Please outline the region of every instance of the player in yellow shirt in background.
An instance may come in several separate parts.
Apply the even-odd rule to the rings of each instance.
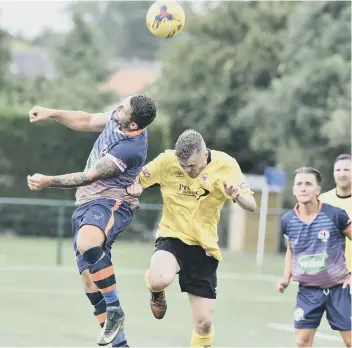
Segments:
[[[202,136],[194,130],[188,130],[181,134],[176,143],[175,150],[169,150],[161,154],[143,168],[138,178],[139,182],[126,189],[130,195],[140,195],[144,189],[156,184],[160,185],[163,201],[163,212],[158,231],[155,245],[156,250],[151,259],[150,268],[146,273],[146,283],[151,292],[150,307],[156,319],[163,319],[167,308],[165,290],[173,281],[178,273],[181,291],[188,293],[192,311],[194,328],[191,340],[191,347],[210,347],[214,339],[214,333],[212,319],[215,308],[217,280],[217,269],[221,254],[218,244],[217,224],[220,218],[220,212],[226,200],[231,199],[241,206],[245,210],[253,212],[256,208],[256,203],[236,160],[223,152],[207,149]]]
[[[330,204],[346,211],[350,218],[352,218],[352,211],[351,188],[352,181],[351,176],[351,169],[352,163],[350,154],[340,154],[336,159],[334,165],[334,179],[336,184],[335,188],[327,192],[320,195],[319,198],[321,202]],[[345,255],[347,267],[350,273],[352,268],[352,248],[351,241],[346,237]]]

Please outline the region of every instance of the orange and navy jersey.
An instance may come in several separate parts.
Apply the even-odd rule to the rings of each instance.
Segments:
[[[138,199],[128,195],[126,191],[126,187],[133,184],[146,161],[148,144],[147,143],[147,131],[144,129],[127,133],[119,130],[116,123],[111,116],[105,128],[96,141],[88,158],[85,169],[86,170],[93,166],[95,162],[105,156],[109,156],[119,168],[119,173],[113,178],[102,179],[86,186],[79,187],[76,193],[76,205],[80,205],[96,199],[103,198],[112,199],[127,203],[133,209],[139,207]]]
[[[351,230],[351,222],[346,212],[339,208],[327,204],[321,203],[320,210],[314,220],[309,223],[304,222],[299,215],[297,207],[284,215],[281,220],[281,231],[290,242],[293,252],[292,271],[292,278],[304,286],[311,286],[323,288],[328,288],[343,283],[349,275],[345,260],[345,235]]]

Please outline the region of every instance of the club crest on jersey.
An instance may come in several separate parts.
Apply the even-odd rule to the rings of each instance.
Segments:
[[[176,172],[175,171],[175,176],[178,177],[184,177],[184,173],[180,171]]]
[[[202,175],[201,179],[203,183],[206,183],[208,179],[208,174],[206,173]]]
[[[142,169],[142,173],[145,178],[149,178],[151,176],[149,172],[146,167],[143,167]]]
[[[296,309],[294,313],[294,320],[297,321],[305,320],[304,315],[305,314],[303,309],[299,307],[297,308]]]
[[[322,241],[323,242],[327,242],[329,240],[330,236],[330,232],[327,230],[321,230],[318,234],[318,239]]]

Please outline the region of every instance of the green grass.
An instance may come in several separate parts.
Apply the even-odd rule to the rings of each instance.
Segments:
[[[62,245],[63,255],[63,265],[56,268],[56,241],[45,239],[29,239],[9,237],[0,237],[0,311],[1,315],[0,336],[0,346],[5,347],[33,346],[40,347],[96,347],[95,340],[100,330],[92,314],[93,310],[83,292],[79,275],[76,270],[71,241],[65,240]],[[271,323],[283,324],[287,328],[292,327],[295,303],[296,285],[292,285],[283,296],[275,292],[275,276],[280,276],[283,266],[283,257],[276,255],[266,255],[262,274],[258,273],[255,266],[255,255],[234,255],[229,252],[224,252],[224,259],[221,263],[219,271],[218,299],[214,322],[216,333],[216,347],[285,347],[294,346],[293,333],[267,327]],[[180,293],[177,281],[167,291],[168,303],[168,313],[161,322],[154,319],[149,308],[149,297],[144,284],[144,270],[148,267],[150,256],[153,251],[153,244],[123,243],[117,241],[113,249],[113,260],[116,270],[119,293],[126,315],[126,333],[131,347],[188,347],[192,328],[191,314],[187,296]],[[329,336],[316,338],[315,346],[329,347],[334,346],[343,347],[342,342],[333,340],[340,336],[329,328],[324,317],[320,332]]]

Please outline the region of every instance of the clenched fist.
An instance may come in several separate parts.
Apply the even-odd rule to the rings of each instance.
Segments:
[[[137,197],[141,195],[143,191],[143,190],[142,186],[138,183],[134,183],[126,188],[127,193],[132,196],[137,196]]]
[[[39,106],[34,106],[29,112],[30,123],[31,122],[37,122],[39,121],[48,119],[53,116],[54,112],[54,109],[47,108]]]
[[[39,191],[43,189],[43,188],[47,188],[51,181],[51,178],[48,176],[36,173],[32,176],[28,175],[27,178],[27,183],[29,188],[33,191]]]
[[[279,280],[281,281],[277,282],[277,291],[281,293],[284,293],[285,289],[289,286],[289,281],[285,280]]]

